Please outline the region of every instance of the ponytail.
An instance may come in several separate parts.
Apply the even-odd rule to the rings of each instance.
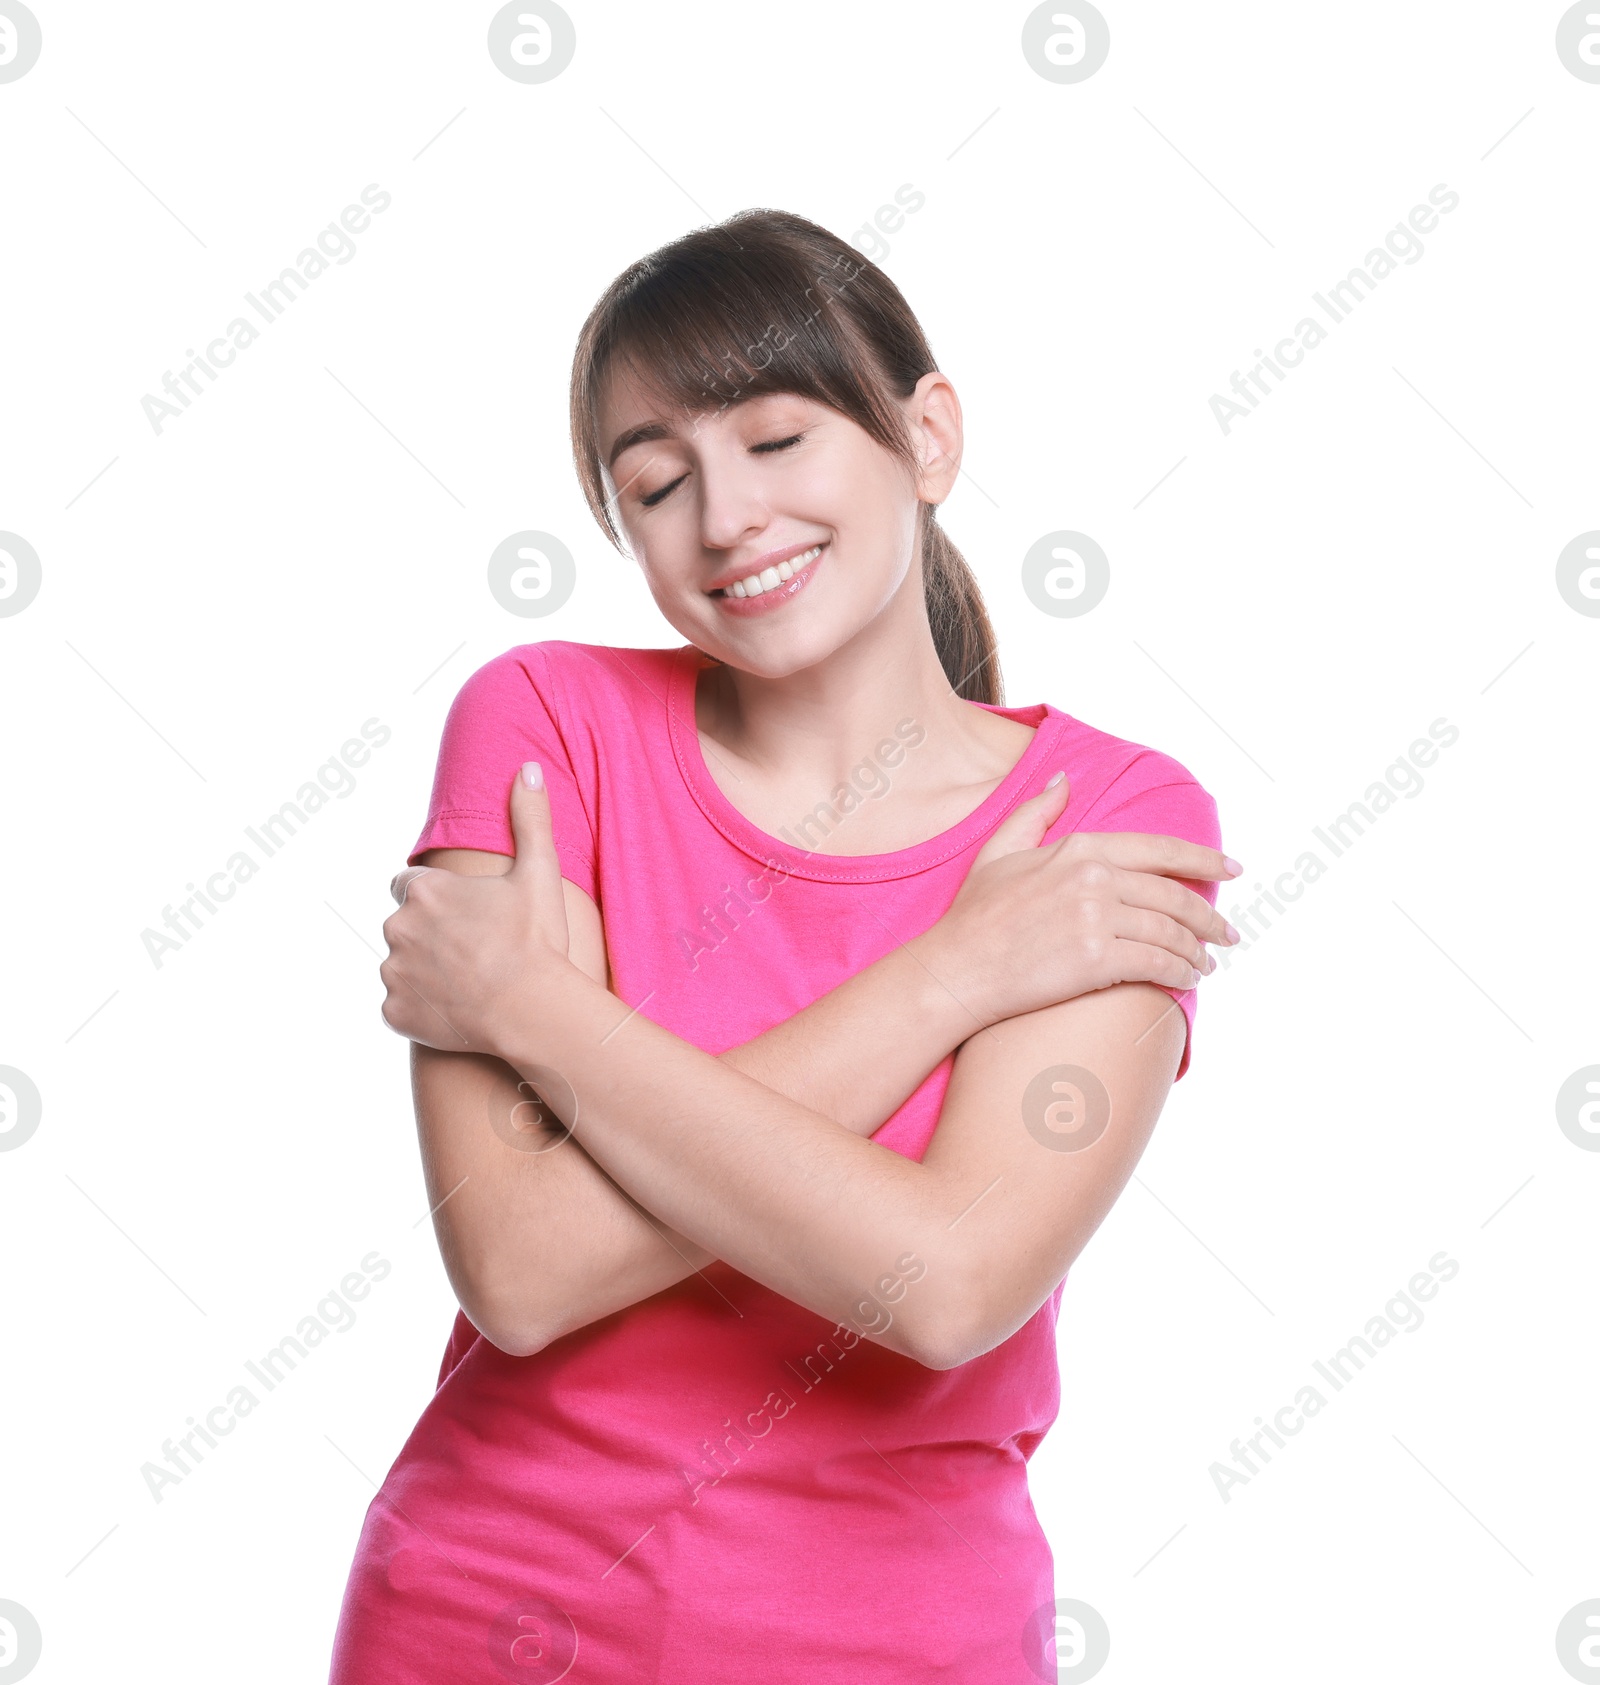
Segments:
[[[923,504],[920,513],[924,594],[933,640],[947,679],[958,696],[971,701],[995,704],[1003,702],[1003,686],[997,658],[997,641],[972,569],[938,523],[934,506]]]

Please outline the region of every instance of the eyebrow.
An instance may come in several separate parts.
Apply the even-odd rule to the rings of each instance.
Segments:
[[[649,421],[622,432],[612,445],[607,461],[607,468],[611,468],[622,453],[636,444],[653,441],[673,436],[669,425],[661,421]]]

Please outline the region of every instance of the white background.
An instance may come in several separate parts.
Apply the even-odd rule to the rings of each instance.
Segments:
[[[1213,793],[1245,886],[1277,876],[1441,717],[1460,739],[1262,938],[1203,984],[1193,1060],[1129,1189],[1072,1273],[1061,1316],[1062,1415],[1031,1469],[1061,1595],[1091,1603],[1111,1628],[1110,1681],[1561,1681],[1556,1624],[1599,1590],[1593,1293],[1600,1161],[1557,1128],[1559,1085],[1596,1061],[1595,620],[1557,594],[1556,555],[1600,520],[1594,328],[1600,92],[1556,56],[1558,6],[1117,4],[1105,67],[1078,85],[1046,81],[1021,54],[1022,7],[570,4],[578,52],[548,84],[520,85],[490,62],[487,6],[135,7],[37,4],[43,55],[0,95],[7,216],[0,520],[42,558],[38,599],[0,624],[5,800],[0,1059],[38,1084],[44,1121],[0,1166],[4,1458],[0,1596],[27,1606],[45,1633],[36,1680],[321,1679],[363,1510],[430,1394],[455,1305],[425,1215],[403,1048],[377,1014],[387,884],[421,826],[443,712],[473,667],[531,638],[676,646],[632,563],[607,546],[579,497],[566,429],[567,375],[578,325],[621,267],[691,227],[754,204],[787,208],[852,237],[907,183],[926,203],[872,251],[908,296],[966,407],[966,474],[942,514],[980,577],[1000,634],[1008,703],[1042,701],[1180,759]],[[334,800],[159,970],[140,938],[373,716],[393,730],[347,799]],[[359,1312],[157,1505],[141,1471],[374,1249],[394,1266]],[[1208,405],[1442,182],[1461,202],[1287,380],[1225,435]],[[1211,1471],[1443,1249],[1460,1273],[1273,1461],[1223,1502]],[[489,552],[527,527],[558,534],[578,559],[577,591],[549,620],[513,618],[485,587]],[[1043,615],[1020,588],[1027,547],[1058,528],[1089,533],[1111,558],[1110,592],[1080,619]],[[245,304],[374,181],[393,203],[273,326]],[[157,435],[140,399],[242,313],[263,337]]]

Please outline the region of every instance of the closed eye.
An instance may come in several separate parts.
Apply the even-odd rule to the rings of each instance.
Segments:
[[[777,440],[761,442],[751,447],[752,452],[764,454],[771,453],[789,448],[801,442],[807,436],[802,433]],[[683,474],[659,490],[639,500],[642,507],[652,508],[664,500],[687,476]]]

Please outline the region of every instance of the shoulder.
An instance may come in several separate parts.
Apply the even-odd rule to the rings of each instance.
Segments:
[[[1051,706],[1047,713],[1061,722],[1060,759],[1071,785],[1068,808],[1062,816],[1061,832],[1086,829],[1159,830],[1217,847],[1217,811],[1214,799],[1190,768],[1169,753],[1100,729]]]
[[[540,703],[557,719],[574,719],[619,705],[625,706],[642,693],[664,695],[667,678],[680,650],[609,646],[557,639],[549,639],[513,646],[483,663],[466,679],[457,692],[455,708],[465,710],[514,708],[519,704]]]
[[[548,685],[553,682],[571,683],[588,673],[609,677],[668,670],[680,651],[673,649],[627,648],[556,639],[548,639],[512,646],[480,665],[465,683],[483,688],[510,687],[527,684]]]
[[[609,745],[638,742],[639,733],[619,728],[624,713],[636,719],[641,711],[631,697],[640,672],[672,656],[672,652],[632,650],[555,639],[514,646],[478,666],[457,689],[443,726],[427,822],[410,855],[410,861],[432,849],[475,850],[504,855],[515,853],[506,800],[518,767],[533,759],[544,769],[557,851],[570,879],[594,898],[599,792]]]

